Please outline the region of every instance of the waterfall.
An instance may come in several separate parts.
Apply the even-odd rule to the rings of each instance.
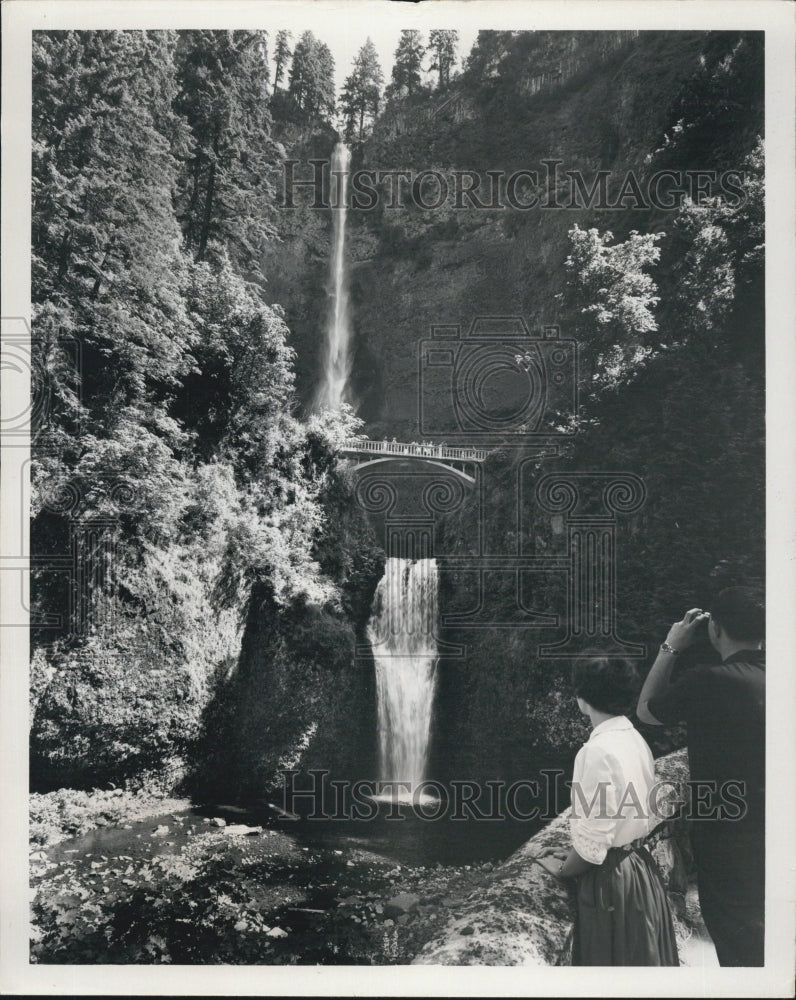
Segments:
[[[381,781],[409,782],[409,789],[386,790],[386,797],[411,802],[413,792],[426,776],[438,652],[434,635],[437,616],[438,575],[436,561],[432,559],[413,560],[389,557],[375,596],[367,633],[373,649],[376,672]],[[421,802],[430,796],[415,796],[415,803]]]
[[[344,143],[338,142],[334,148],[332,160],[332,249],[328,290],[332,300],[328,318],[323,382],[319,391],[317,402],[319,407],[337,409],[345,401],[350,370],[349,349],[350,327],[345,249],[348,186],[349,181],[350,151]]]

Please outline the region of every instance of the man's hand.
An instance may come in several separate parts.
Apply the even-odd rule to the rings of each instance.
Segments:
[[[692,645],[698,636],[700,629],[710,617],[709,613],[702,611],[699,607],[686,612],[682,620],[672,625],[666,638],[666,642],[670,644],[676,650],[681,651]]]

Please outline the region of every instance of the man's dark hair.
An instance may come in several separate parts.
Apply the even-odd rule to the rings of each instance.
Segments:
[[[573,683],[576,695],[599,711],[616,715],[628,713],[635,703],[638,687],[638,676],[635,666],[628,660],[597,654],[574,662],[572,673]]]
[[[765,634],[765,608],[762,593],[758,588],[737,586],[722,590],[712,605],[711,616],[726,632],[729,637],[736,641],[747,641],[756,643],[762,640]]]

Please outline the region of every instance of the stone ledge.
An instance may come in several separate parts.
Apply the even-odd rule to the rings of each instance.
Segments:
[[[569,964],[573,923],[575,914],[573,893],[529,859],[545,847],[569,849],[568,808],[524,844],[490,875],[489,883],[470,895],[434,938],[425,945],[411,964],[459,965],[552,966]],[[680,818],[662,823],[648,838],[648,843],[659,866],[669,894],[679,946],[690,938],[701,922],[692,886],[689,881],[690,855],[686,825]],[[679,785],[688,779],[687,753],[681,749],[656,761],[657,779]],[[669,813],[681,801],[673,786],[659,799]]]

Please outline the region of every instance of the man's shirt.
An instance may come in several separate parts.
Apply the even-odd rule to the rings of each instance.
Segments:
[[[748,810],[747,823],[762,823],[765,785],[765,651],[755,649],[738,651],[720,665],[689,670],[665,692],[651,699],[648,704],[649,712],[662,724],[686,723],[691,782],[716,782],[719,788],[727,782],[743,782]]]

